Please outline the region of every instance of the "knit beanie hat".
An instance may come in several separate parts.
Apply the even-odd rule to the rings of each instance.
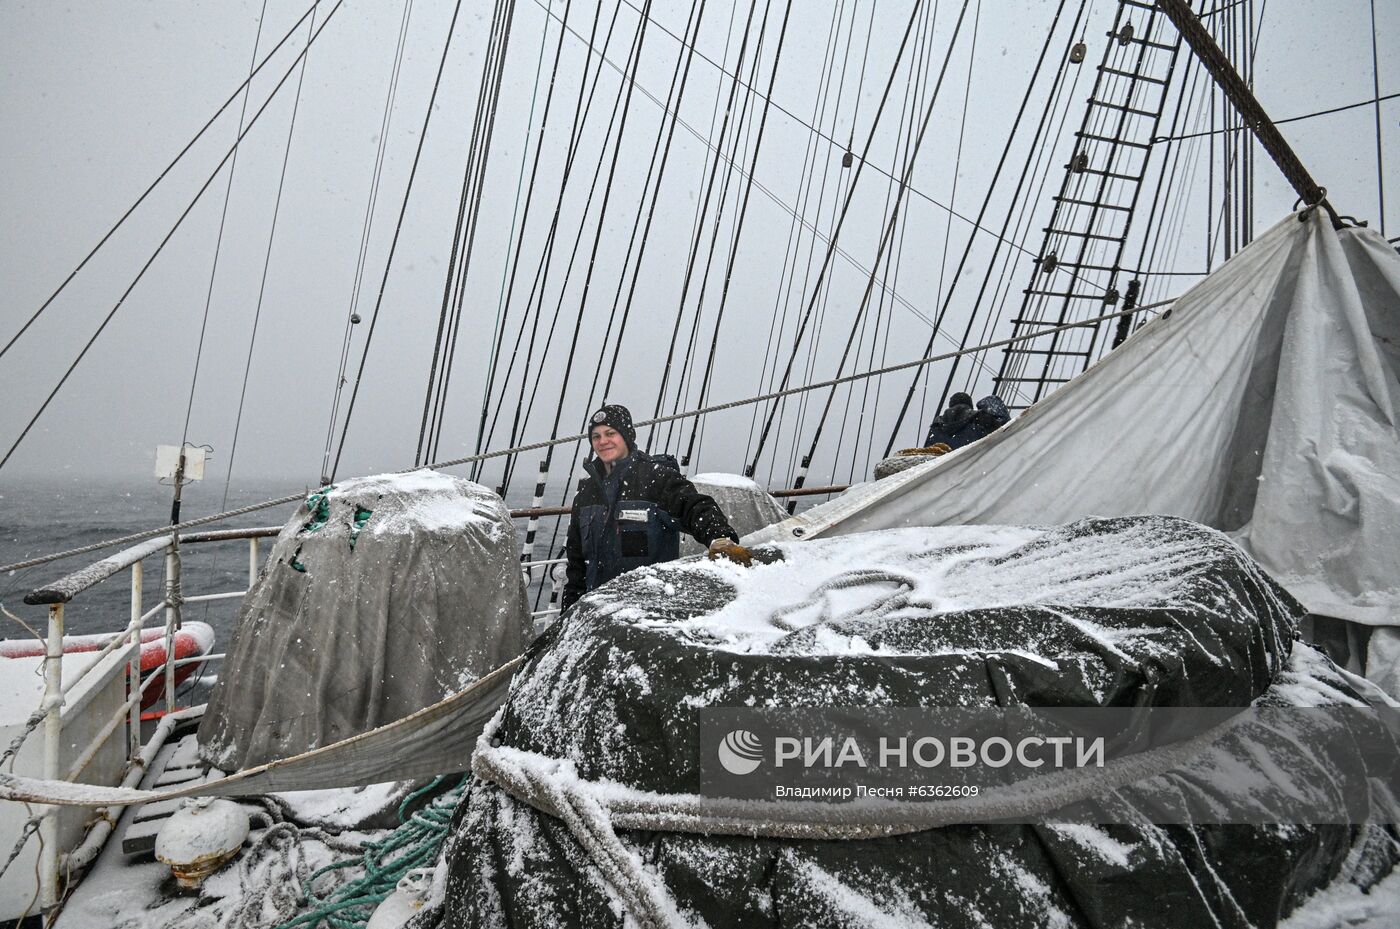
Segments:
[[[616,404],[606,404],[590,416],[588,428],[590,435],[593,428],[600,425],[606,425],[614,429],[621,434],[630,450],[635,450],[636,431],[633,425],[632,416],[629,410],[624,406]]]

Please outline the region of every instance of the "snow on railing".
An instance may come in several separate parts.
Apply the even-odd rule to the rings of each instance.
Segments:
[[[203,602],[243,597],[248,589],[185,597],[169,592],[151,609],[143,611],[143,562],[148,558],[164,552],[167,572],[178,571],[178,551],[170,535],[150,539],[91,564],[25,595],[25,604],[48,606],[48,622],[44,653],[44,696],[38,712],[45,734],[43,775],[46,779],[71,781],[79,777],[124,722],[128,728],[126,771],[122,781],[136,783],[173,728],[176,719],[174,669],[179,666],[221,660],[224,654],[199,655],[173,661],[178,603]],[[62,672],[65,608],[78,595],[124,570],[130,570],[130,618],[126,626],[95,652],[82,669],[65,683]],[[78,752],[66,771],[60,771],[63,727],[62,709],[65,699],[90,672],[102,665],[110,655],[122,652],[128,687],[127,699]],[[38,830],[42,841],[39,866],[40,906],[48,911],[59,901],[59,875],[90,863],[109,835],[119,811],[100,811],[93,828],[70,856],[63,856],[58,835],[58,807],[51,807],[39,816]],[[179,540],[185,544],[247,540],[249,547],[249,589],[255,581],[259,568],[259,539],[278,535],[280,526],[188,533]],[[165,609],[164,659],[142,679],[141,648],[144,623]],[[141,739],[141,703],[157,677],[164,677],[164,718],[144,746]],[[39,727],[28,727],[7,750],[7,754],[16,754],[29,734]]]

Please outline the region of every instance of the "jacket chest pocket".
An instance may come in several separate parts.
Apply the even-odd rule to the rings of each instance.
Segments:
[[[678,525],[667,513],[655,504],[641,501],[621,503],[617,512],[616,523],[618,531],[620,554],[625,559],[640,559],[649,564],[672,559],[678,556]]]

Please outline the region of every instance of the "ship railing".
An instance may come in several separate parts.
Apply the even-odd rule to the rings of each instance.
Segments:
[[[177,708],[176,671],[180,666],[217,662],[226,656],[222,653],[173,658],[182,605],[243,598],[254,585],[261,569],[259,540],[279,535],[281,526],[192,532],[152,538],[84,567],[24,596],[25,604],[48,606],[48,617],[44,655],[44,696],[39,710],[26,721],[25,729],[6,751],[15,755],[27,737],[42,726],[44,730],[43,778],[73,782],[82,775],[123,723],[127,726],[126,757],[121,787],[136,787],[177,724],[200,717],[204,706]],[[65,606],[84,592],[124,571],[129,571],[129,622],[65,682],[62,671]],[[113,655],[120,656],[112,662],[113,669],[123,666],[127,681],[128,697],[62,770],[63,705],[66,696]],[[61,874],[74,874],[93,862],[113,830],[125,807],[99,808],[84,839],[70,853],[62,853],[58,832],[59,807],[49,806],[37,818],[40,837],[40,905],[46,912],[58,904]],[[185,597],[180,590],[180,546],[227,542],[248,542],[248,588]],[[164,659],[142,678],[141,657],[142,634],[148,622],[164,611]],[[144,561],[159,554],[165,557],[165,586],[162,598],[148,609],[143,606]],[[145,695],[160,680],[164,709],[150,737],[143,742],[141,706]],[[519,564],[528,588],[535,574],[565,563],[567,558],[528,558]],[[568,515],[569,507],[537,507],[511,510],[513,519]],[[775,498],[840,493],[844,485],[773,491]],[[535,621],[559,614],[553,595],[547,608],[530,613]]]
[[[198,718],[203,707],[176,708],[176,670],[183,666],[216,662],[225,656],[221,653],[176,658],[175,639],[182,605],[241,598],[248,589],[184,596],[179,589],[179,545],[237,541],[247,541],[249,589],[260,571],[259,540],[278,535],[280,526],[184,533],[176,540],[169,535],[152,538],[85,567],[33,591],[24,598],[27,604],[48,606],[48,619],[44,647],[44,695],[38,711],[26,722],[25,729],[6,751],[17,753],[26,738],[41,726],[44,730],[43,778],[73,782],[80,778],[123,725],[127,727],[125,758],[121,787],[135,787],[178,722]],[[66,606],[82,593],[124,571],[129,571],[129,623],[100,648],[90,653],[83,667],[65,680],[62,667]],[[122,808],[99,809],[87,834],[71,853],[63,854],[58,833],[59,808],[50,806],[40,815],[38,829],[42,843],[39,857],[40,905],[46,912],[59,902],[60,874],[76,872],[94,860],[122,812]],[[62,707],[82,682],[99,667],[127,679],[127,698],[84,745],[74,748],[74,756],[64,769]],[[142,677],[142,635],[148,622],[164,611],[164,658]],[[166,582],[163,597],[148,609],[144,607],[144,561],[159,554],[165,556]],[[149,738],[142,743],[142,702],[159,681],[165,709]]]

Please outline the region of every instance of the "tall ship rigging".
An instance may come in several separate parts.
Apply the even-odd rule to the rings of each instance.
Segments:
[[[1369,55],[1351,54],[1334,72],[1365,73],[1356,96],[1337,105],[1285,108],[1291,99],[1265,97],[1263,84],[1302,56],[1289,46],[1265,59],[1275,29],[1295,38],[1307,14],[1246,2],[1028,4],[1013,10],[980,2],[403,5],[395,19],[324,0],[296,11],[263,10],[234,91],[115,220],[0,335],[15,391],[0,475],[55,454],[52,422],[100,414],[109,401],[73,400],[91,369],[110,370],[123,342],[173,325],[153,305],[178,304],[191,332],[161,345],[159,373],[177,385],[153,398],[151,418],[181,448],[208,440],[227,491],[247,462],[276,462],[301,474],[308,490],[345,485],[355,474],[432,466],[488,487],[515,510],[530,611],[543,625],[554,614],[549,569],[563,555],[563,517],[583,449],[581,414],[607,401],[628,401],[644,421],[639,439],[689,472],[723,471],[777,493],[788,514],[819,503],[808,522],[777,523],[817,535],[850,519],[835,497],[870,478],[878,461],[919,444],[929,421],[958,393],[999,396],[1028,445],[1038,422],[1078,428],[1042,406],[1241,253],[1292,204],[1306,221],[1353,229],[1374,202],[1371,226],[1385,242],[1384,11],[1356,8],[1370,18]],[[1335,178],[1288,146],[1277,127],[1374,118],[1374,171],[1352,156]],[[180,545],[227,541],[181,510],[178,492],[169,524],[63,553],[142,544],[167,557],[164,595],[167,626],[180,626]],[[353,108],[374,144],[352,159],[311,135]],[[1383,606],[1330,631],[1364,655],[1356,627],[1388,627]],[[1013,467],[989,495],[1035,494],[1034,476]],[[57,365],[27,347],[61,330],[73,348]],[[48,557],[18,557],[9,565],[39,594]],[[51,857],[35,901],[52,914],[59,888]],[[385,61],[376,92],[367,92],[372,54]],[[1255,97],[1279,101],[1276,124]],[[1369,138],[1349,140],[1346,152],[1371,151]]]

